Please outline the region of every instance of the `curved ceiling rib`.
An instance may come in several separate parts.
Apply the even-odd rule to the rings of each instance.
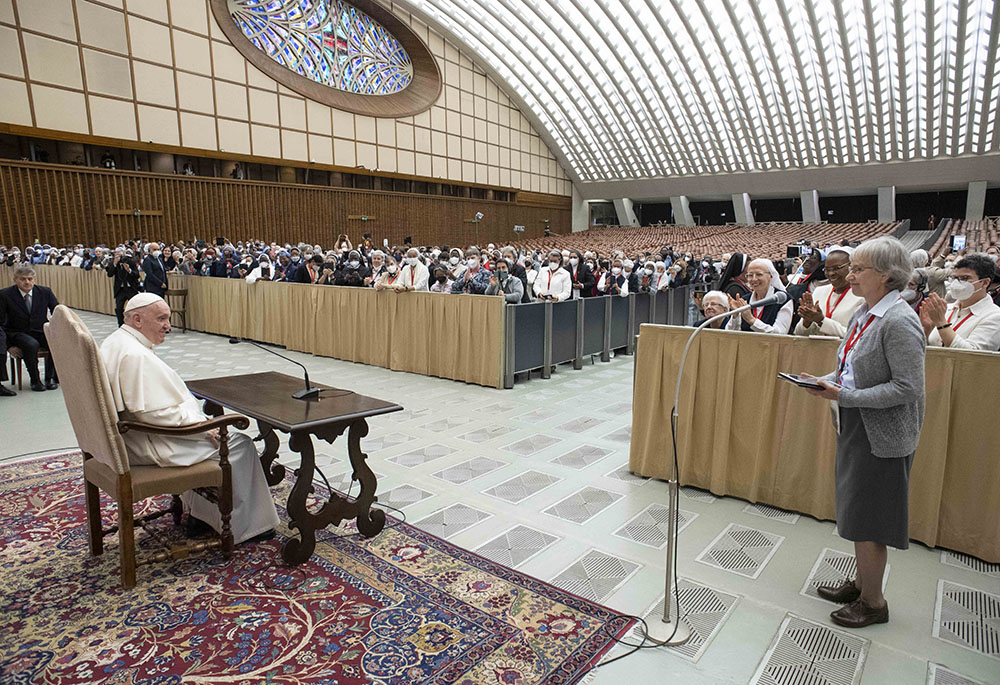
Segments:
[[[1000,60],[997,55],[1000,2],[991,0],[721,0],[397,0],[400,4],[455,41],[500,79],[545,138],[573,178],[584,183],[829,167],[1000,153]]]

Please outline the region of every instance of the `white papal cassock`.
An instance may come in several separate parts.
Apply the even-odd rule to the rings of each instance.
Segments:
[[[207,420],[196,399],[176,372],[154,354],[152,343],[138,331],[125,324],[107,338],[100,347],[117,410],[122,420],[132,420],[160,426],[179,427]],[[231,524],[235,543],[239,543],[276,527],[278,518],[255,447],[250,437],[238,432],[231,432],[229,441],[233,483],[233,511]],[[123,436],[131,465],[188,466],[209,459],[219,459],[218,451],[204,434],[180,437],[156,435],[130,431]],[[218,507],[193,491],[181,495],[191,514],[220,531],[221,521]]]

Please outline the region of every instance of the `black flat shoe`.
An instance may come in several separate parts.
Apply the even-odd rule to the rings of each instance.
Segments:
[[[16,396],[17,394],[16,392],[1,385],[0,386],[0,397],[7,397]]]
[[[38,392],[42,392],[46,390],[46,387],[39,381],[34,381],[36,382],[31,382],[30,387],[32,391]]]
[[[202,537],[210,533],[214,533],[214,529],[207,523],[193,516],[189,515],[185,524],[185,535],[189,538],[195,538]]]
[[[48,390],[55,390],[59,388],[59,383],[56,381],[49,381],[45,383],[45,389]]]
[[[269,530],[264,532],[250,538],[245,541],[245,543],[253,543],[260,542],[272,539],[276,536],[276,532],[273,528]]]
[[[834,586],[818,586],[816,589],[817,594],[825,600],[836,603],[844,604],[853,602],[859,598],[861,593],[859,589],[855,586],[853,580],[845,580],[840,585]]]

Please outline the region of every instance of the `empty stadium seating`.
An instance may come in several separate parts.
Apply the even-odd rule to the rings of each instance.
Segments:
[[[987,217],[980,221],[970,222],[958,219],[947,219],[947,224],[938,239],[928,253],[933,257],[938,256],[950,245],[952,236],[959,235],[966,235],[966,252],[983,252],[992,245],[1000,245],[1000,217]]]

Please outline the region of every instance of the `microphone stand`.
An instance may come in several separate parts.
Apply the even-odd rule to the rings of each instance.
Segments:
[[[684,348],[678,372],[674,401],[671,417],[672,441],[674,448],[674,457],[672,461],[671,477],[668,481],[668,517],[664,611],[661,620],[648,622],[647,639],[661,646],[674,646],[684,644],[690,639],[692,631],[689,625],[681,619],[679,602],[676,610],[676,614],[672,614],[671,605],[677,596],[672,592],[677,580],[674,573],[676,560],[675,542],[677,538],[679,478],[675,433],[678,422],[678,404],[686,359],[692,343],[699,332],[714,322],[730,316],[738,315],[754,306],[762,306],[760,301],[707,319],[692,333]]]
[[[292,394],[293,398],[302,400],[319,399],[321,388],[311,387],[307,369],[303,364],[278,353],[251,340],[241,338],[233,337],[229,339],[229,344],[235,344],[244,342],[279,357],[284,360],[300,366],[304,371],[305,388]]]

